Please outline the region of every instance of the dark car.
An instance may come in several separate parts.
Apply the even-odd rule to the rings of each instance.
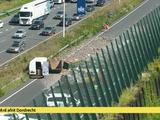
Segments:
[[[9,23],[19,23],[19,14],[18,13],[14,15]]]
[[[65,26],[68,26],[72,24],[72,19],[67,17],[65,19]],[[62,18],[59,24],[61,26],[63,26],[63,20]]]
[[[39,29],[44,28],[44,24],[43,20],[35,20],[31,26],[31,29]]]
[[[86,10],[87,12],[91,12],[96,9],[94,7],[93,5],[87,5]]]
[[[50,35],[55,34],[56,29],[55,28],[53,25],[49,25],[45,27],[42,32],[41,35]]]
[[[19,40],[14,40],[13,44],[10,46],[6,52],[15,52],[19,53],[19,52],[23,51],[26,46],[25,42],[23,41],[25,40],[23,40],[17,39]]]
[[[105,4],[105,0],[98,0],[96,5],[99,6],[103,6]]]
[[[72,20],[81,20],[81,15],[80,15],[76,13],[74,13],[72,17]]]

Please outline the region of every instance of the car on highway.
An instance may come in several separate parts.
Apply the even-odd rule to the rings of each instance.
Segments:
[[[94,0],[86,0],[87,3],[94,3],[96,1]]]
[[[78,1],[76,0],[70,0],[71,3],[76,3]]]
[[[68,26],[72,24],[72,19],[68,17],[66,17],[65,20],[65,26]],[[62,18],[59,23],[59,26],[63,26],[63,18]]]
[[[26,37],[27,33],[26,30],[22,29],[18,29],[13,36],[13,38],[22,38]]]
[[[50,35],[49,36],[53,34],[55,34],[56,29],[55,28],[53,25],[47,25],[43,30],[41,34],[42,35],[48,35],[46,36]]]
[[[18,13],[14,15],[11,19],[9,23],[11,24],[12,23],[19,23],[19,14]]]
[[[3,27],[4,24],[2,20],[0,20],[0,28],[4,28]]]
[[[55,4],[54,0],[49,0],[50,4],[50,8],[53,8]]]
[[[52,93],[48,93],[50,94],[45,94],[47,103],[48,108],[49,107],[55,107],[55,105]],[[63,98],[61,93],[54,93],[54,94],[58,107],[64,107]],[[68,107],[73,107],[73,104],[71,100],[71,96],[69,94],[65,93],[63,93],[64,97]],[[80,106],[80,100],[75,98],[74,98],[76,105],[76,106]]]
[[[36,20],[34,21],[33,22],[33,23],[30,28],[31,29],[37,29],[40,30],[38,29],[44,28],[44,24],[43,20]]]
[[[92,5],[87,5],[86,10],[87,12],[91,12],[95,10],[94,6]]]
[[[82,16],[76,13],[74,13],[72,17],[72,20],[81,20],[82,18],[80,17]]]
[[[55,17],[56,19],[60,19],[63,18],[64,12],[64,11],[61,10],[57,12]],[[65,13],[65,17],[67,17],[67,14]]]
[[[11,53],[11,52],[14,53],[20,53],[18,52],[24,51],[24,49],[26,46],[25,41],[20,39],[16,39],[18,40],[14,40],[13,44],[8,48],[6,52]]]
[[[17,120],[24,120],[26,118],[24,114],[16,113],[0,113],[0,120],[14,120],[14,115],[16,119]]]
[[[105,4],[105,0],[98,0],[96,4],[96,6],[103,6]]]

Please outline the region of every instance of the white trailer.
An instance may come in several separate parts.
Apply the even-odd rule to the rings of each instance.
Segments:
[[[54,0],[55,3],[63,3],[65,1],[63,0]]]
[[[22,25],[31,25],[34,19],[35,20],[39,18],[42,17],[46,18],[49,14],[50,12],[50,2],[47,0],[35,0],[35,1],[25,4],[21,7],[19,14],[19,24]]]

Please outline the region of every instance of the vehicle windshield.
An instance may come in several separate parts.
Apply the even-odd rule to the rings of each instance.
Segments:
[[[19,47],[19,44],[14,44],[16,43],[12,44],[12,47]]]
[[[80,16],[76,13],[74,13],[73,16]]]
[[[20,13],[20,17],[29,17],[30,16],[30,12],[20,12],[19,15]]]
[[[92,5],[87,5],[87,7],[92,7]]]
[[[58,14],[63,14],[63,11],[58,11],[57,15]]]
[[[35,21],[34,24],[40,24],[40,21]]]
[[[45,30],[51,30],[53,28],[51,27],[45,27],[44,31]]]
[[[15,33],[22,33],[22,31],[18,31]]]
[[[20,16],[17,14],[15,15],[13,16],[17,18]]]

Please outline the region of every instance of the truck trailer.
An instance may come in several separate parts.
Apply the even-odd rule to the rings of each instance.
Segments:
[[[41,17],[43,17],[43,19],[47,18],[48,14],[49,16],[50,10],[50,1],[46,0],[35,0],[35,1],[25,4],[21,7],[19,14],[19,25],[31,25],[33,21]]]

